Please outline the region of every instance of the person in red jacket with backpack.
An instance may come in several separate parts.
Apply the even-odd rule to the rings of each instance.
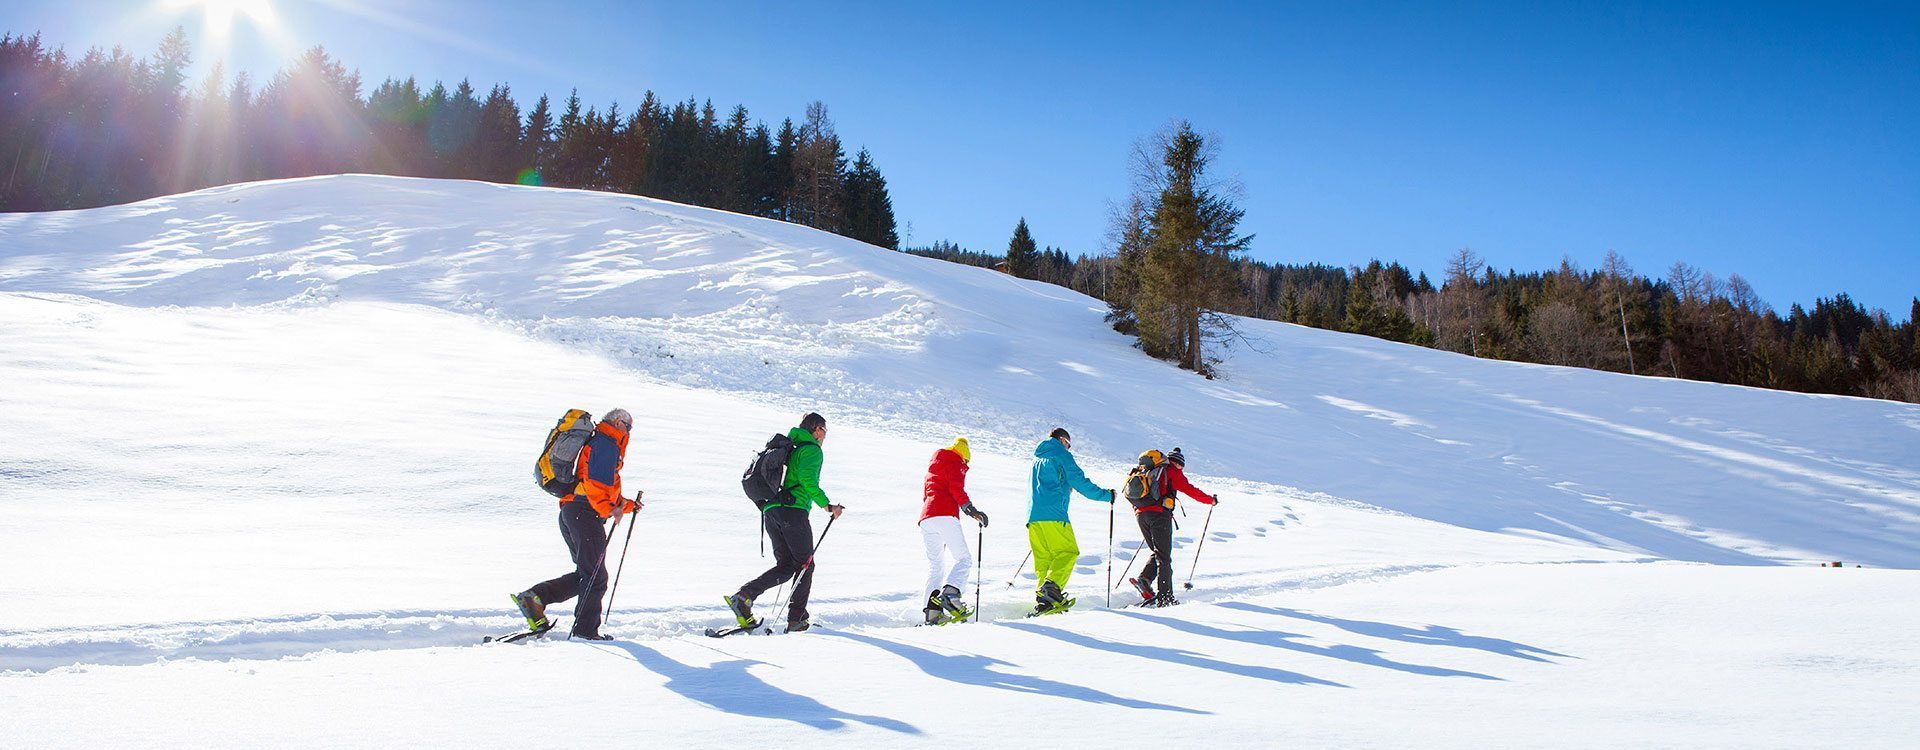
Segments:
[[[643,492],[636,490],[631,499],[623,498],[620,475],[633,419],[627,410],[615,408],[607,413],[595,426],[594,432],[581,448],[575,468],[578,481],[573,491],[560,499],[559,527],[575,566],[573,571],[537,584],[523,592],[510,596],[533,632],[543,633],[554,625],[545,615],[545,606],[579,596],[575,609],[571,636],[591,640],[609,640],[598,632],[602,614],[602,600],[609,583],[604,563],[609,541],[604,520],[640,510]]]
[[[961,587],[973,562],[958,516],[964,512],[983,528],[988,525],[988,516],[973,505],[965,490],[965,477],[970,461],[970,449],[966,438],[958,437],[951,446],[937,450],[932,457],[923,485],[923,511],[919,524],[928,559],[929,570],[925,588],[929,593],[922,610],[928,625],[965,620],[972,612],[963,604]],[[949,555],[953,558],[950,566],[943,566],[944,558]]]
[[[1141,604],[1145,606],[1165,607],[1179,604],[1173,595],[1172,544],[1172,515],[1177,493],[1185,493],[1188,497],[1210,506],[1219,500],[1192,485],[1184,475],[1185,456],[1177,446],[1163,457],[1156,449],[1142,454],[1141,464],[1128,479],[1128,499],[1134,504],[1137,522],[1152,556],[1142,569],[1141,575],[1131,581],[1143,598]],[[1136,490],[1136,476],[1140,481],[1142,491]]]

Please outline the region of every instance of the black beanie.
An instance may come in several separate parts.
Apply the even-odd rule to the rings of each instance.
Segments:
[[[1174,447],[1168,457],[1169,461],[1184,467],[1185,463],[1185,458],[1180,448]]]

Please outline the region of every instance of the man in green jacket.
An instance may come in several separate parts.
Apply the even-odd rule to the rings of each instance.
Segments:
[[[787,632],[805,631],[808,627],[807,603],[813,577],[814,538],[810,527],[809,510],[814,506],[826,508],[836,520],[844,509],[830,501],[818,484],[823,458],[823,445],[827,431],[825,419],[817,413],[809,413],[787,435],[794,445],[789,454],[780,498],[763,509],[763,526],[775,555],[776,564],[727,598],[728,605],[744,628],[757,625],[751,611],[752,601],[766,591],[798,576],[790,600]]]
[[[1065,596],[1064,589],[1079,555],[1079,550],[1068,512],[1068,503],[1074,491],[1090,499],[1112,503],[1115,491],[1101,488],[1088,479],[1070,452],[1071,436],[1064,428],[1055,428],[1047,439],[1035,447],[1031,473],[1030,517],[1027,526],[1038,581],[1035,614],[1045,614],[1067,610],[1074,602]]]

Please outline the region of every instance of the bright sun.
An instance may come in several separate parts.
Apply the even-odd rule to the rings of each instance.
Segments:
[[[167,0],[168,6],[180,9],[198,9],[203,13],[207,30],[216,36],[225,36],[230,30],[236,17],[243,16],[256,25],[264,25],[272,21],[274,14],[270,0]]]

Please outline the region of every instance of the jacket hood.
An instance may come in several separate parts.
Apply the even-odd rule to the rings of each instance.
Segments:
[[[788,436],[796,445],[803,444],[813,444],[818,445],[818,442],[809,430],[802,429],[796,426],[788,431]]]
[[[629,433],[627,430],[623,430],[606,422],[599,422],[595,428],[596,432],[607,436],[615,440],[623,449],[627,442]]]
[[[967,470],[968,464],[953,448],[943,448],[937,450],[933,456],[932,463],[937,466],[951,466],[962,472]]]
[[[1056,438],[1049,438],[1036,446],[1032,454],[1038,458],[1057,458],[1064,454],[1068,453],[1067,447]]]

